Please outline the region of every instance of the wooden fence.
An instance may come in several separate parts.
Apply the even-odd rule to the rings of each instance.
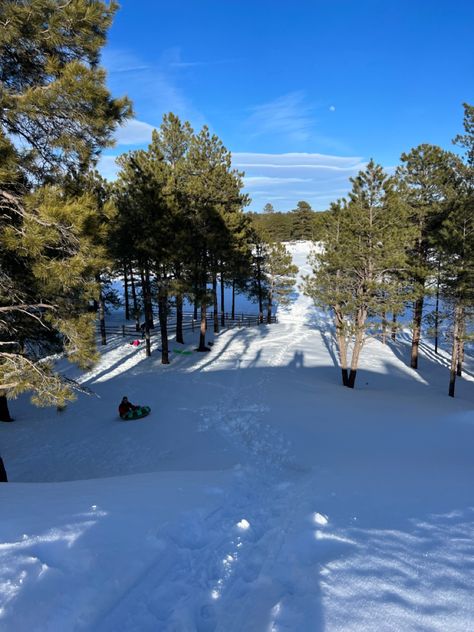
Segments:
[[[235,314],[233,319],[227,312],[224,316],[224,324],[222,324],[222,314],[219,314],[219,329],[227,329],[256,326],[276,323],[277,319],[274,314],[271,318],[271,323],[268,323],[266,315],[263,317],[263,321],[260,319],[258,314],[251,314],[245,313]],[[142,330],[137,331],[136,325],[116,324],[108,323],[106,318],[105,331],[107,335],[117,335],[137,337],[142,335]],[[200,319],[194,319],[194,312],[185,312],[183,315],[183,332],[190,331],[199,331],[201,323]],[[168,320],[168,334],[176,333],[176,318],[173,317]],[[154,328],[150,330],[150,335],[152,336],[161,334],[157,317]],[[207,320],[207,330],[213,327],[213,317],[208,315]],[[98,330],[100,325],[97,321]]]

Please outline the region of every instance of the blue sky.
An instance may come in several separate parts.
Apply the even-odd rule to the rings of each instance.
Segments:
[[[115,95],[127,94],[134,102],[135,119],[117,133],[117,144],[101,161],[102,172],[112,178],[115,154],[149,143],[152,128],[159,125],[164,112],[173,111],[198,129],[206,123],[223,141],[234,156],[234,164],[246,172],[246,189],[253,201],[250,208],[259,211],[267,201],[279,210],[291,210],[299,200],[306,200],[319,211],[350,188],[349,180],[371,157],[389,169],[398,163],[400,154],[425,141],[452,150],[451,139],[462,130],[463,102],[474,103],[474,2],[466,0],[303,0],[183,0],[174,3],[151,0],[123,0],[102,56],[110,87]]]

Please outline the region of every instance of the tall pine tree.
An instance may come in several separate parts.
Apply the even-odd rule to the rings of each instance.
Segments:
[[[127,99],[113,100],[105,85],[105,74],[98,64],[99,55],[117,5],[91,0],[74,0],[64,3],[53,0],[6,0],[0,4],[0,152],[5,159],[0,170],[0,235],[2,266],[0,277],[0,418],[10,419],[5,397],[32,390],[35,402],[41,404],[62,404],[71,393],[67,383],[54,373],[53,365],[44,358],[49,354],[63,350],[69,358],[87,366],[94,358],[93,325],[85,310],[88,300],[94,297],[97,254],[87,236],[88,227],[96,211],[94,200],[90,195],[70,195],[65,182],[85,172],[103,147],[109,145],[115,127],[131,112]]]
[[[405,207],[396,194],[392,182],[379,166],[371,160],[366,169],[351,180],[353,185],[349,200],[333,204],[327,217],[325,233],[322,242],[322,249],[312,254],[313,275],[306,277],[304,287],[307,294],[313,298],[318,305],[332,310],[334,316],[336,335],[339,351],[343,385],[354,388],[360,355],[367,336],[382,333],[384,312],[399,310],[404,298],[404,287],[400,280],[401,274],[407,265],[407,246],[411,239],[411,230],[408,224]]]

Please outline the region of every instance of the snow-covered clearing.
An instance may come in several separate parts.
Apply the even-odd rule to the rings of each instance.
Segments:
[[[172,365],[162,367],[158,352],[149,359],[120,338],[108,345],[98,366],[81,380],[101,397],[81,396],[63,412],[34,409],[25,397],[11,405],[17,422],[0,426],[0,448],[12,483],[0,485],[0,631],[5,632],[57,631],[224,632],[412,631],[454,631],[474,629],[474,363],[468,357],[466,378],[459,381],[456,400],[447,397],[447,356],[438,356],[425,344],[418,374],[406,366],[408,339],[387,347],[372,341],[365,349],[355,391],[340,387],[330,318],[315,311],[309,300],[299,294],[292,306],[279,314],[279,325],[228,331],[217,336],[210,354],[172,355]],[[115,409],[125,393],[134,402],[151,405],[153,414],[142,421],[118,422]],[[304,273],[308,244],[293,245],[294,260]]]

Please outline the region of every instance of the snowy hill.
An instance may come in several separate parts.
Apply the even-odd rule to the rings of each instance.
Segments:
[[[468,357],[466,378],[458,382],[456,399],[447,398],[447,357],[434,355],[430,346],[424,344],[419,373],[407,367],[408,339],[387,347],[371,341],[364,350],[356,391],[341,388],[330,318],[314,309],[309,299],[299,294],[292,305],[279,313],[279,324],[220,333],[209,354],[172,354],[172,365],[162,367],[158,353],[149,358],[119,338],[108,345],[97,368],[80,379],[100,397],[81,396],[63,412],[34,409],[25,397],[12,404],[16,423],[0,425],[0,449],[12,483],[0,485],[0,631],[280,632],[453,630],[472,629],[474,618],[474,380],[474,366]],[[134,402],[151,405],[152,415],[141,421],[123,423],[116,416],[117,405],[125,393]],[[308,243],[298,243],[290,247],[301,274],[307,272]]]

